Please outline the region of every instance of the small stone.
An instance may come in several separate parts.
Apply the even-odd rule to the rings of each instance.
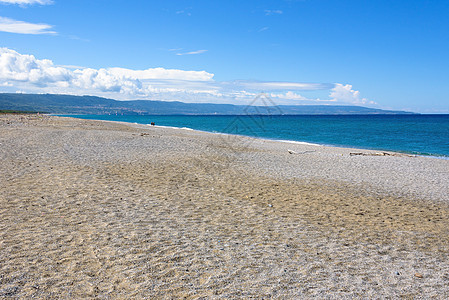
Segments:
[[[414,276],[418,278],[423,278],[424,277],[423,274],[419,273],[415,273],[415,275]]]

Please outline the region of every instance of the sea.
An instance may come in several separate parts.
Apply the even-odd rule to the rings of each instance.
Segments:
[[[449,115],[259,115],[240,115],[236,116],[222,115],[86,115],[61,115],[85,119],[116,121],[143,124],[154,122],[156,126],[163,126],[198,130],[216,133],[227,133],[266,139],[296,142],[304,142],[332,146],[391,151],[449,159]]]

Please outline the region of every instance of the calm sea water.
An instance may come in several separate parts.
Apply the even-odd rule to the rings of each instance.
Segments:
[[[297,141],[321,144],[325,145],[396,151],[415,154],[449,157],[449,115],[378,115],[298,116],[132,116],[110,115],[70,115],[78,118],[117,121],[146,124],[154,121],[157,125],[188,128],[211,132],[229,133],[269,139]]]

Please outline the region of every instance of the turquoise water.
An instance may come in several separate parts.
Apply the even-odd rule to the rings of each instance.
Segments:
[[[357,148],[396,151],[415,154],[445,157],[449,157],[449,115],[342,115],[332,116],[328,115],[298,116],[138,116],[106,115],[69,115],[73,117],[89,119],[117,121],[146,124],[154,121],[157,125],[188,128],[211,132],[229,133],[269,139],[297,141],[336,146],[353,147]]]

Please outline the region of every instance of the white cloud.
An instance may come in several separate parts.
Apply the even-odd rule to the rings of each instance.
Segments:
[[[277,15],[283,14],[283,11],[281,10],[265,10],[265,15],[272,15],[279,14]]]
[[[183,53],[177,53],[176,55],[180,56],[183,55],[190,55],[201,54],[206,52],[209,50],[196,50],[198,51],[194,51]]]
[[[186,7],[186,8],[178,10],[175,13],[178,15],[185,15],[190,16],[192,15],[190,11],[192,10],[192,7]]]
[[[249,81],[235,81],[234,84],[243,86],[248,89],[267,91],[270,90],[322,90],[329,89],[333,87],[333,85],[317,83],[309,83],[287,82],[271,82]]]
[[[132,70],[121,68],[98,69],[86,68],[79,68],[73,69],[74,66],[55,66],[51,60],[43,59],[37,59],[32,55],[24,55],[7,48],[0,48],[0,84],[15,82],[15,86],[34,91],[45,88],[47,91],[60,92],[64,90],[74,93],[91,93],[98,94],[111,92],[121,94],[126,97],[135,96],[146,97],[156,93],[173,93],[178,92],[203,93],[211,93],[213,89],[200,83],[211,81],[214,75],[204,71],[188,71],[172,69],[156,68],[144,70]]]
[[[0,48],[0,81],[12,81],[27,82],[41,86],[54,82],[61,81],[67,81],[70,77],[70,71],[62,67],[55,67],[51,61],[46,59],[42,60],[38,60],[32,55],[22,55],[12,50],[5,48]]]
[[[189,16],[191,16],[191,13],[187,11],[183,10],[179,10],[181,11],[176,11],[176,14],[181,14]]]
[[[0,0],[0,3],[12,4],[27,5],[39,4],[42,5],[52,4],[54,2],[51,0]]]
[[[0,92],[7,92],[21,91],[29,93],[52,93],[101,96],[119,100],[144,99],[192,102],[248,104],[261,92],[265,92],[269,95],[279,104],[310,104],[326,102],[353,104],[370,103],[365,99],[360,97],[359,92],[352,90],[352,85],[313,83],[285,82],[270,82],[239,80],[233,81],[213,81],[214,74],[204,71],[188,71],[175,69],[155,68],[150,68],[143,70],[134,70],[123,68],[103,68],[97,69],[68,65],[56,65],[49,59],[38,59],[32,55],[21,54],[8,48],[0,48]],[[323,95],[330,91],[330,98],[322,100],[316,96]],[[308,98],[302,94],[307,92]]]
[[[281,104],[285,104],[289,105],[294,104],[303,104],[307,105],[314,104],[329,104],[337,101],[334,99],[327,99],[313,98],[309,98],[299,94],[292,91],[288,91],[284,93],[272,93],[269,95],[276,103]]]
[[[51,30],[52,26],[47,24],[37,24],[19,21],[4,17],[0,17],[0,31],[12,33],[27,34],[56,34],[56,32]]]
[[[297,100],[304,101],[311,100],[301,95],[291,91],[289,91],[285,93],[272,93],[269,95],[273,98],[277,98],[291,100]]]
[[[205,71],[187,71],[170,69],[158,68],[153,68],[145,70],[133,70],[122,68],[109,68],[108,71],[112,74],[117,76],[126,77],[143,80],[148,79],[162,79],[185,80],[190,80],[205,81],[212,80],[214,75]]]
[[[335,101],[336,101],[355,104],[376,104],[376,103],[365,98],[361,98],[360,93],[359,91],[356,91],[352,89],[352,85],[348,84],[344,85],[339,83],[336,83],[329,96]]]

